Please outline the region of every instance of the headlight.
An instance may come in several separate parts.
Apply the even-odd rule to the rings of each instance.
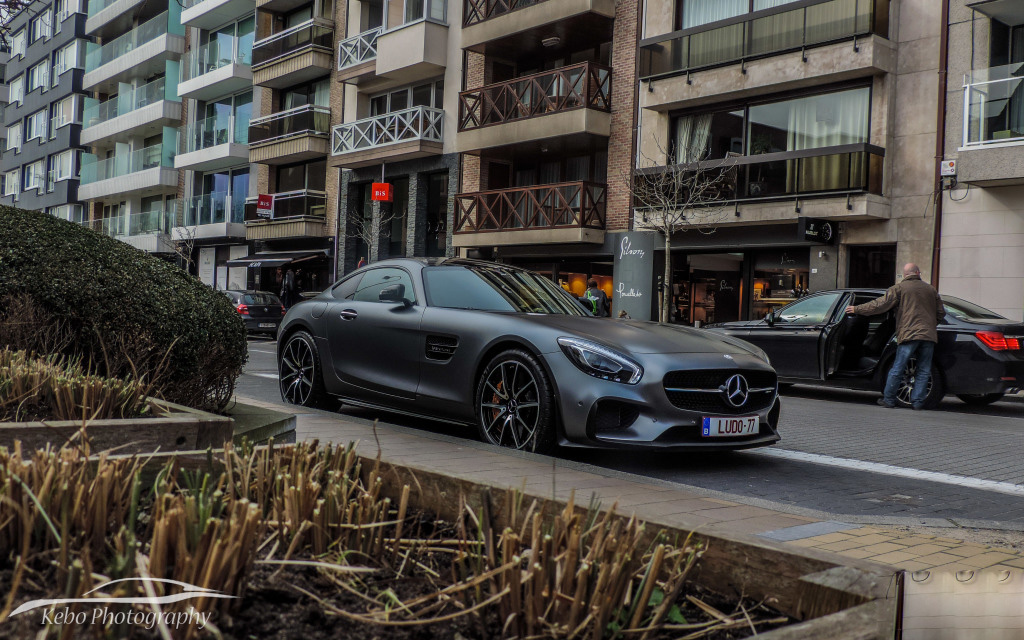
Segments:
[[[621,354],[595,343],[575,338],[563,337],[556,340],[567,357],[583,372],[597,378],[631,384],[638,384],[643,374],[643,368],[636,362]]]

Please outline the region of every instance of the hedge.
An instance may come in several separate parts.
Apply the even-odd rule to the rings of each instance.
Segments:
[[[245,326],[228,299],[169,262],[143,252],[117,240],[47,214],[0,206],[0,307],[27,294],[53,321],[71,334],[65,353],[80,358],[100,374],[115,377],[144,377],[155,386],[156,393],[170,401],[205,409],[221,409],[229,400],[247,357]]]

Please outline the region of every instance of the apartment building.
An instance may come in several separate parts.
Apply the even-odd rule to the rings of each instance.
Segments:
[[[335,30],[344,28],[344,14],[337,25],[333,0],[256,0],[256,38],[252,48],[252,68],[255,97],[249,131],[249,160],[256,166],[256,195],[273,197],[269,208],[260,206],[256,199],[249,200],[244,211],[245,234],[253,249],[247,258],[230,261],[231,268],[246,267],[250,286],[266,290],[279,290],[280,270],[293,269],[301,291],[319,291],[334,279],[335,229],[337,218],[337,180],[332,180],[327,167],[332,119],[331,87],[334,64]]]
[[[1024,3],[1007,0],[950,0],[947,62],[946,113],[944,160],[956,162],[947,166],[946,188],[941,201],[941,242],[939,250],[939,293],[961,297],[1015,320],[1024,319],[1024,84]]]
[[[83,158],[79,196],[91,204],[91,224],[139,249],[158,254],[174,255],[175,247],[171,232],[177,221],[178,171],[174,168],[183,107],[177,92],[185,35],[181,20],[181,5],[175,0],[153,3],[137,0],[90,0],[85,29],[93,41],[87,45],[83,88],[93,94],[86,102],[82,142],[92,146],[92,152]]]
[[[84,105],[83,80],[86,49],[84,8],[75,0],[56,0],[52,3],[32,3],[10,18],[6,27],[11,51],[3,54],[6,59],[3,104],[3,152],[0,158],[0,174],[3,178],[2,203],[28,209],[44,211],[68,220],[81,222],[84,216],[79,181],[83,148],[81,138]]]
[[[674,235],[668,257],[644,230],[642,212],[634,219],[630,247],[656,253],[655,268],[635,266],[636,255],[621,251],[615,262],[623,275],[616,284],[634,297],[616,297],[616,304],[647,299],[656,306],[664,259],[671,260],[672,286],[666,289],[675,323],[696,324],[762,317],[771,307],[786,304],[802,292],[845,287],[885,287],[894,283],[897,269],[905,262],[919,262],[927,280],[931,275],[938,189],[935,158],[940,126],[937,102],[942,21],[936,4],[899,0],[651,0],[645,5],[640,51],[637,165],[642,172],[656,172],[670,165],[693,167],[703,161],[724,168],[716,188],[726,213],[703,233],[694,229]]]
[[[465,85],[458,102],[456,145],[462,156],[462,183],[453,208],[452,245],[464,255],[495,259],[536,269],[577,295],[583,295],[588,278],[594,278],[610,297],[613,292],[613,261],[623,233],[629,231],[636,99],[636,65],[639,9],[637,0],[602,0],[522,2],[495,2],[491,0],[465,0],[462,9],[462,46],[465,52]]]
[[[177,95],[181,99],[182,113],[178,152],[173,164],[179,171],[179,217],[172,231],[173,239],[196,275],[204,282],[219,289],[244,289],[250,285],[246,266],[230,266],[229,261],[242,259],[250,253],[244,222],[246,201],[256,194],[256,182],[249,158],[249,129],[253,114],[254,95],[252,61],[255,32],[255,12],[252,0],[188,0],[181,13],[181,21],[187,31],[185,51],[181,59]]]

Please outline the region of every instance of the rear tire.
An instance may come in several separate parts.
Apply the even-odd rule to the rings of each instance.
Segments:
[[[299,331],[289,337],[281,353],[279,361],[279,387],[283,401],[304,407],[331,409],[331,400],[325,390],[322,377],[321,363],[313,336],[304,331]]]
[[[543,368],[533,355],[521,349],[510,349],[499,354],[490,361],[483,371],[477,384],[475,405],[480,436],[484,442],[520,450],[548,453],[555,449],[557,414],[552,386]]]
[[[923,409],[934,409],[939,405],[945,394],[945,388],[941,373],[933,362],[927,395],[923,403]],[[916,370],[917,358],[911,358],[897,393],[897,406],[906,408],[913,406],[910,401]],[[885,380],[883,379],[883,391]]]
[[[967,405],[976,406],[985,406],[1001,400],[1005,394],[1001,393],[993,393],[989,394],[957,394],[957,398],[958,398]]]

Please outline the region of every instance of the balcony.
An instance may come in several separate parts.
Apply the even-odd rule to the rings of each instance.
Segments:
[[[202,29],[211,30],[237,19],[247,15],[252,15],[254,8],[253,0],[185,0],[181,14],[181,21],[184,25]]]
[[[102,141],[127,142],[131,136],[148,136],[156,133],[166,126],[175,126],[181,122],[181,104],[172,87],[169,91],[164,77],[122,93],[116,97],[103,102],[86,106],[84,110],[81,143],[87,145]]]
[[[169,20],[170,13],[166,11],[104,45],[89,44],[87,49],[83,89],[115,93],[119,78],[144,77],[165,71],[165,61],[178,59],[184,50],[183,27]]]
[[[347,168],[356,168],[441,154],[443,147],[444,110],[421,106],[334,126],[332,132],[332,165]]]
[[[123,22],[132,10],[144,4],[144,0],[90,0],[87,4],[87,16],[85,28],[86,33],[92,35],[99,31],[109,32],[124,26]]]
[[[174,248],[169,235],[176,218],[176,212],[173,208],[168,210],[160,209],[155,211],[104,218],[81,223],[97,232],[115,238],[133,246],[138,249],[152,253],[172,253]]]
[[[249,161],[254,163],[275,164],[286,164],[327,156],[329,152],[330,120],[330,108],[316,105],[305,105],[250,121],[249,129]]]
[[[308,190],[274,194],[274,207],[270,218],[257,216],[255,202],[246,202],[245,211],[246,235],[247,240],[261,240],[306,237],[323,237],[327,235],[326,220],[326,193]]]
[[[328,74],[332,71],[333,39],[334,27],[331,21],[315,18],[255,42],[252,49],[253,84],[279,89],[311,80]]]
[[[181,60],[181,77],[177,92],[181,97],[199,100],[209,100],[241,91],[252,85],[253,80],[251,47],[235,38],[230,51],[225,51],[215,43],[207,43],[186,53]]]
[[[447,9],[446,0],[425,0],[421,3],[422,14],[414,10],[404,15],[402,23],[393,25],[389,23],[377,39],[376,74],[388,80],[381,88],[390,87],[442,74],[447,65],[448,40]],[[409,10],[415,5],[411,2],[405,7]]]
[[[241,120],[232,115],[227,117],[221,116],[212,116],[191,124],[184,128],[182,139],[182,151],[174,160],[174,168],[196,171],[215,171],[245,164],[249,162],[248,143],[248,120]]]
[[[98,199],[115,195],[135,193],[143,195],[161,193],[177,190],[178,174],[174,166],[174,148],[159,144],[103,160],[97,160],[90,154],[86,155],[81,167],[81,182],[78,196],[83,200]]]
[[[607,185],[580,181],[565,183],[504,189],[456,195],[456,220],[452,246],[461,247],[585,242],[600,243],[604,241],[605,216],[607,193]]]
[[[172,230],[175,240],[232,237],[245,238],[244,218],[245,212],[245,197],[234,198],[226,192],[215,192],[210,194],[198,195],[183,201],[183,211],[182,226]]]
[[[1018,63],[987,69],[971,70],[964,83],[963,145],[958,154],[957,177],[959,181],[980,186],[1024,185],[1024,170],[1020,168],[1019,158],[1024,139],[1024,64]]]
[[[565,43],[578,40],[583,33],[587,39],[596,42],[610,41],[615,10],[615,0],[463,0],[462,47],[486,55],[498,55],[503,51],[532,52],[551,51],[542,46],[542,41],[554,37]],[[552,51],[553,57],[559,51]]]
[[[528,76],[460,93],[459,129],[458,144],[459,151],[468,152],[566,135],[586,134],[606,137],[610,136],[611,68],[587,62]]]
[[[378,27],[340,41],[338,47],[337,63],[338,67],[337,80],[357,84],[373,78],[376,74],[377,42],[382,29]]]
[[[821,0],[809,4],[803,1],[797,9],[789,8],[786,4],[642,40],[640,48],[640,78],[647,79],[675,75],[774,56],[792,51],[801,51],[839,41],[848,41],[873,35],[888,37],[889,0]]]

